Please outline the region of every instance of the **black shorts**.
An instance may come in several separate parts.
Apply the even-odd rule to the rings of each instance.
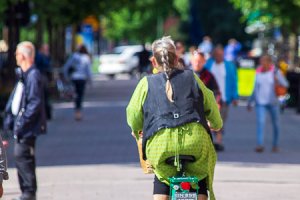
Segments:
[[[170,191],[170,186],[167,185],[167,184],[160,182],[156,175],[154,178],[154,188],[153,192],[154,196],[155,194],[168,195],[169,197]],[[200,194],[208,196],[207,190],[206,179],[203,179],[198,182],[199,187],[198,194]],[[196,190],[192,189],[191,188],[191,192],[196,192]]]

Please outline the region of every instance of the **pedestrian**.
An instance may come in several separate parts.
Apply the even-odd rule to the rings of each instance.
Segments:
[[[236,67],[234,63],[224,60],[224,52],[223,47],[218,45],[214,50],[212,58],[207,61],[205,68],[211,72],[214,76],[218,84],[221,94],[221,101],[222,101],[220,110],[223,121],[225,123],[227,119],[229,110],[229,106],[232,104],[237,107],[238,101],[237,80]],[[224,151],[223,137],[224,131],[224,126],[223,129],[216,133],[216,138],[215,147],[217,151]]]
[[[206,69],[204,67],[206,63],[206,61],[204,53],[199,51],[200,50],[195,50],[192,56],[191,61],[192,67],[195,74],[200,78],[207,88],[211,90],[213,92],[220,109],[221,103],[221,95],[218,84],[217,83],[213,74]]]
[[[0,40],[0,71],[4,69],[3,68],[7,65],[8,59],[8,46],[4,40]]]
[[[248,110],[251,111],[253,102],[255,103],[256,117],[256,121],[257,129],[256,127],[257,142],[257,146],[255,149],[256,152],[260,153],[264,151],[264,129],[266,121],[266,113],[268,112],[271,118],[273,129],[273,133],[272,152],[279,152],[280,121],[279,123],[279,102],[275,92],[275,82],[287,88],[289,84],[288,82],[282,74],[280,70],[276,69],[275,65],[273,63],[272,58],[268,55],[263,55],[260,59],[260,66],[257,68],[256,73],[255,86],[252,94],[248,102]]]
[[[74,100],[75,106],[75,120],[79,121],[80,120],[82,119],[82,115],[81,111],[82,107],[82,103],[84,96],[86,86],[86,82],[91,84],[92,77],[91,68],[91,59],[85,46],[81,45],[78,49],[78,51],[74,52],[67,61],[63,67],[64,71],[64,75],[66,80],[71,81],[74,86],[76,95]]]
[[[185,68],[183,69],[188,69],[188,65],[189,59],[188,55],[186,53],[185,45],[183,41],[178,40],[178,41],[175,42],[176,49],[176,53],[178,58],[178,62]]]
[[[207,36],[204,36],[202,41],[199,45],[198,47],[199,51],[203,52],[205,56],[206,60],[207,59],[211,57],[211,55],[213,49],[213,45],[211,37]]]
[[[51,59],[50,55],[49,46],[48,44],[44,44],[38,49],[40,50],[36,53],[35,60],[35,65],[40,72],[41,73],[44,87],[45,105],[46,115],[48,120],[50,120],[52,117],[52,108],[49,95],[49,83],[51,79],[52,72]]]
[[[240,51],[242,47],[242,45],[235,39],[233,38],[229,40],[227,45],[226,46],[224,50],[224,54],[225,60],[230,61],[236,63],[238,54]]]
[[[147,50],[145,45],[143,45],[143,47],[142,51],[138,53],[139,63],[139,70],[140,76],[144,73],[149,73],[150,69],[149,70],[150,65],[150,61],[149,60],[150,56],[150,52]]]
[[[15,52],[17,65],[20,67],[20,78],[15,87],[7,103],[5,111],[6,115],[5,124],[6,129],[11,129],[13,133],[15,141],[14,142],[14,154],[20,187],[22,194],[18,200],[36,200],[37,183],[36,178],[35,146],[37,137],[41,134],[46,133],[46,116],[44,102],[44,96],[42,76],[34,64],[35,49],[32,43],[27,41],[25,41],[18,44]]]
[[[153,56],[151,60],[154,67],[158,70],[157,74],[147,76],[140,80],[135,90],[127,108],[127,121],[132,131],[133,136],[138,140],[142,135],[143,142],[142,146],[143,150],[143,158],[149,162],[153,167],[155,175],[154,182],[154,200],[167,200],[170,193],[168,177],[175,176],[177,172],[176,167],[166,164],[167,159],[175,156],[176,160],[181,155],[191,155],[195,157],[195,161],[186,166],[185,171],[187,174],[191,174],[199,178],[199,200],[204,200],[208,198],[207,189],[211,200],[215,199],[212,185],[215,165],[216,161],[216,155],[210,135],[210,131],[207,122],[208,120],[212,129],[220,129],[222,126],[222,120],[213,94],[191,70],[183,70],[182,66],[178,63],[178,58],[176,54],[176,47],[170,37],[164,37],[153,42],[152,47]],[[179,167],[177,163],[175,166]]]
[[[193,55],[195,52],[196,50],[197,52],[197,47],[193,45],[189,47],[189,51],[186,53],[186,57],[185,55],[187,62],[186,60],[187,65],[187,69],[191,69],[191,70],[193,69],[192,65],[192,61]]]

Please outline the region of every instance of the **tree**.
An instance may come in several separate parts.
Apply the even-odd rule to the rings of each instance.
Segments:
[[[131,41],[140,42],[151,41],[155,39],[158,35],[162,36],[162,23],[167,16],[175,12],[173,5],[173,1],[171,0],[157,1],[159,0],[146,0],[144,1],[137,1],[133,4],[125,6],[119,9],[109,12],[104,18],[104,34],[108,39],[119,41],[123,39]]]
[[[43,41],[43,37],[44,33],[47,33],[50,46],[51,53],[56,61],[59,63],[63,62],[64,58],[64,33],[66,26],[73,25],[74,29],[74,32],[76,32],[77,27],[86,16],[93,15],[97,16],[100,14],[105,15],[112,10],[116,9],[120,9],[124,5],[128,6],[136,2],[135,1],[125,0],[113,0],[115,1],[107,0],[89,0],[88,2],[85,0],[77,0],[72,2],[71,4],[69,0],[8,0],[4,1],[0,1],[0,16],[5,16],[11,20],[15,15],[14,14],[8,15],[4,12],[9,8],[16,5],[20,4],[22,2],[30,2],[30,10],[31,14],[35,14],[38,20],[36,25],[34,28],[37,36],[36,41],[32,41],[39,46]],[[15,27],[15,28],[19,28],[19,24],[13,22],[10,30]],[[18,41],[19,35],[12,40]],[[12,47],[15,48],[15,44],[13,44]],[[32,28],[32,24],[31,27],[26,28]]]
[[[245,17],[241,18],[249,24],[259,21],[271,26],[280,26],[289,30],[290,31],[296,31],[300,24],[299,20],[294,20],[299,18],[300,16],[299,10],[300,6],[300,0],[229,0],[232,2],[236,9],[239,9]]]
[[[35,14],[38,20],[36,25],[29,25],[22,29],[34,30],[36,37],[36,41],[32,41],[39,46],[43,41],[44,33],[47,33],[51,53],[55,66],[60,66],[64,62],[65,56],[64,46],[65,42],[65,27],[72,24],[74,28],[74,32],[76,32],[76,28],[86,16],[95,14],[97,16],[100,14],[105,15],[112,10],[120,9],[124,5],[133,5],[136,1],[124,0],[89,0],[88,2],[85,0],[77,0],[75,1],[63,0],[0,0],[0,16],[2,20],[6,18],[9,23],[6,24],[9,32],[8,36],[9,46],[9,64],[6,68],[7,72],[4,77],[4,81],[6,85],[14,82],[14,76],[15,60],[14,55],[15,49],[20,37],[20,25],[21,25],[17,19],[19,16],[16,12],[16,6],[28,2],[30,15]],[[4,26],[4,23],[0,24],[0,28]]]
[[[300,23],[299,19],[300,15],[299,9],[300,7],[300,0],[230,0],[237,10],[238,8],[243,14],[242,20],[246,21],[250,25],[256,23],[263,23],[267,28],[280,27],[282,31],[284,36],[284,43],[286,43],[285,41],[288,41],[287,37],[290,33],[295,43],[291,45],[291,50],[293,61],[297,62],[298,58],[297,54],[298,48],[298,42],[296,37],[299,33]]]

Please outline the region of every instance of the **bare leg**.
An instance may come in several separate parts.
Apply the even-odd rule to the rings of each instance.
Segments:
[[[165,195],[162,195],[157,194],[153,195],[153,199],[156,200],[169,200],[169,196]]]
[[[205,195],[198,195],[198,200],[207,200],[209,198]]]

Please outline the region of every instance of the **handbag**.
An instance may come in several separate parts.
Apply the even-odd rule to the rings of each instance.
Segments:
[[[276,77],[276,72],[278,72],[278,70],[276,70],[274,74],[274,83],[275,81],[274,87],[275,93],[277,97],[284,96],[287,94],[287,88],[279,84],[277,80],[276,82],[275,75]]]
[[[75,67],[73,65],[69,67],[67,73],[69,77],[72,76],[72,75],[75,71]]]
[[[281,84],[275,83],[275,93],[277,97],[284,96],[287,94],[287,88],[283,86],[279,85]]]

